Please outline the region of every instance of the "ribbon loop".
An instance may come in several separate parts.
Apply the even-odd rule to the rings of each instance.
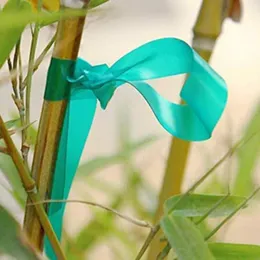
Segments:
[[[179,138],[191,141],[201,141],[210,138],[212,132],[223,112],[227,99],[227,92],[224,80],[187,44],[179,39],[171,38],[163,38],[148,43],[130,52],[121,58],[109,68],[108,65],[103,64],[96,66],[92,66],[80,58],[77,62],[75,76],[80,79],[78,83],[74,80],[75,84],[75,91],[81,86],[86,89],[92,90],[104,110],[114,93],[117,88],[126,83],[132,85],[144,98],[151,108],[160,124],[171,134]],[[187,73],[188,77],[185,83],[180,95],[186,103],[185,105],[175,104],[168,101],[158,94],[145,80],[150,80],[177,75]]]

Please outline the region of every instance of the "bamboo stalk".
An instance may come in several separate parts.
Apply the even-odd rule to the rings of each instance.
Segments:
[[[226,17],[230,15],[231,8],[234,8],[234,2],[238,0],[203,0],[197,20],[193,29],[194,36],[192,46],[200,55],[204,59],[208,62],[210,60],[216,42],[221,32],[223,22]],[[163,214],[163,205],[166,199],[170,197],[181,193],[182,185],[189,156],[189,152],[191,148],[191,143],[174,137],[171,142],[169,154],[162,186],[159,198],[158,206],[155,217],[155,222],[157,224]],[[153,260],[157,257],[166,245],[167,241],[163,243],[160,239],[163,235],[161,230],[157,234],[150,247],[148,254],[148,259]],[[182,105],[185,101],[181,101]]]
[[[57,153],[60,138],[66,109],[67,102],[66,100],[56,101],[46,101],[45,99],[43,106],[41,116],[39,129],[33,162],[32,171],[32,175],[36,181],[36,184],[39,190],[40,198],[42,200],[49,199],[52,185],[52,179]],[[53,57],[66,60],[76,60],[78,55],[81,38],[85,21],[85,17],[77,17],[59,21],[57,32],[57,38],[53,53]],[[32,242],[38,249],[43,250],[43,241],[44,233],[41,225],[33,207],[27,207],[24,223],[24,227],[28,236]],[[56,86],[52,86],[54,90]],[[31,203],[28,199],[28,204]]]
[[[31,177],[30,173],[24,163],[9,134],[6,128],[3,120],[0,115],[0,130],[7,147],[8,153],[11,157],[16,167],[24,187],[31,201],[35,203],[34,209],[49,239],[58,258],[62,260],[66,258],[65,257],[61,249],[59,242],[49,221],[48,217],[42,204],[39,204],[39,196],[34,179]]]

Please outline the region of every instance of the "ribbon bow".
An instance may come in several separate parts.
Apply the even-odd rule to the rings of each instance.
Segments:
[[[94,66],[79,58],[76,62],[73,79],[65,75],[63,80],[70,83],[69,100],[60,142],[56,164],[51,199],[64,199],[68,197],[69,191],[95,114],[97,99],[104,110],[107,106],[117,88],[128,83],[140,93],[148,104],[162,127],[172,135],[188,141],[201,141],[210,138],[213,131],[224,110],[227,99],[227,91],[225,82],[187,43],[175,38],[162,38],[147,43],[125,55],[110,67],[105,64]],[[189,74],[180,94],[186,104],[176,104],[167,100],[156,92],[145,80],[157,79],[177,75],[185,73]],[[59,238],[61,234],[62,220],[65,206],[57,204],[50,204],[49,217]],[[65,68],[71,65],[70,61],[52,60]]]

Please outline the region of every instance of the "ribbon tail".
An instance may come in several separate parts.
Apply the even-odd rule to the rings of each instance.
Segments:
[[[78,167],[83,149],[92,125],[96,109],[97,100],[91,91],[86,91],[83,99],[71,99],[68,103],[64,122],[61,136],[52,184],[51,199],[54,200],[62,200],[67,199],[70,191],[71,185]],[[49,219],[59,240],[61,239],[64,210],[65,212],[66,203],[49,203],[48,212]],[[44,245],[46,253],[49,259],[56,260],[56,256],[48,239],[45,237]]]

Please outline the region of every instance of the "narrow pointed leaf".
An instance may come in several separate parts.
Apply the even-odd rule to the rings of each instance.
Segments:
[[[18,173],[17,174],[17,170],[10,156],[4,154],[0,154],[0,172],[4,174],[4,175],[7,179],[10,185],[14,195],[14,197],[21,206],[24,207],[26,199],[26,192],[25,192]]]
[[[0,68],[1,68],[9,56],[14,47],[19,40],[24,29],[26,25],[27,24],[21,24],[10,28],[6,30],[1,30],[0,35]],[[2,23],[2,21],[3,15],[14,12],[30,11],[31,9],[31,5],[26,1],[9,0],[2,10],[0,12],[0,23]],[[13,20],[9,19],[9,23],[12,24]]]
[[[15,127],[20,121],[20,118],[16,119],[13,119],[6,122],[5,121],[5,125],[7,128],[8,129]]]
[[[260,246],[255,245],[239,244],[219,243],[209,243],[208,246],[214,256],[216,260],[260,260]]]
[[[211,209],[222,199],[226,196],[219,195],[207,195],[195,194],[191,194],[180,200],[182,195],[173,196],[165,202],[164,207],[165,213],[171,212],[170,211],[179,200],[180,202],[176,206],[172,214],[178,216],[195,217],[204,216]],[[208,217],[220,217],[227,216],[233,212],[245,199],[244,197],[230,196],[224,200]]]
[[[16,127],[15,132],[21,133],[22,130],[27,129],[27,141],[31,148],[35,148],[34,147],[36,143],[37,133],[37,129],[34,124],[37,121],[34,121],[24,126],[21,125],[21,123],[20,119],[16,119],[8,121],[8,123],[12,124],[12,127]],[[15,113],[11,115],[13,116],[11,117],[16,118],[17,116],[17,114]],[[6,124],[7,128],[9,127]]]
[[[1,228],[0,245],[0,257],[2,253],[3,254],[11,256],[15,259],[26,260],[35,260],[40,259],[39,257],[33,249],[29,244],[28,240],[22,232],[18,224],[14,218],[1,206],[0,207],[0,222]]]
[[[0,35],[1,33],[0,43],[2,43],[2,35],[6,34],[6,32],[10,32],[10,30],[15,30],[18,28],[24,27],[28,25],[29,23],[33,23],[36,22],[40,24],[46,24],[51,21],[63,19],[70,17],[78,17],[83,16],[87,13],[85,9],[70,9],[62,10],[55,12],[48,12],[44,10],[37,12],[33,11],[31,7],[29,11],[25,8],[9,12],[1,12],[0,15]],[[27,6],[30,5],[28,1],[21,1],[27,3]]]
[[[161,227],[172,248],[173,248],[177,255],[179,260],[213,260],[215,259],[209,249],[207,244],[202,236],[202,235],[195,225],[188,219],[184,217],[181,217],[172,215],[163,217],[161,221]]]
[[[12,128],[17,125],[20,121],[20,119],[16,119],[12,120],[5,122],[5,125],[7,128],[8,129]],[[0,130],[0,140],[2,137],[1,131]]]

